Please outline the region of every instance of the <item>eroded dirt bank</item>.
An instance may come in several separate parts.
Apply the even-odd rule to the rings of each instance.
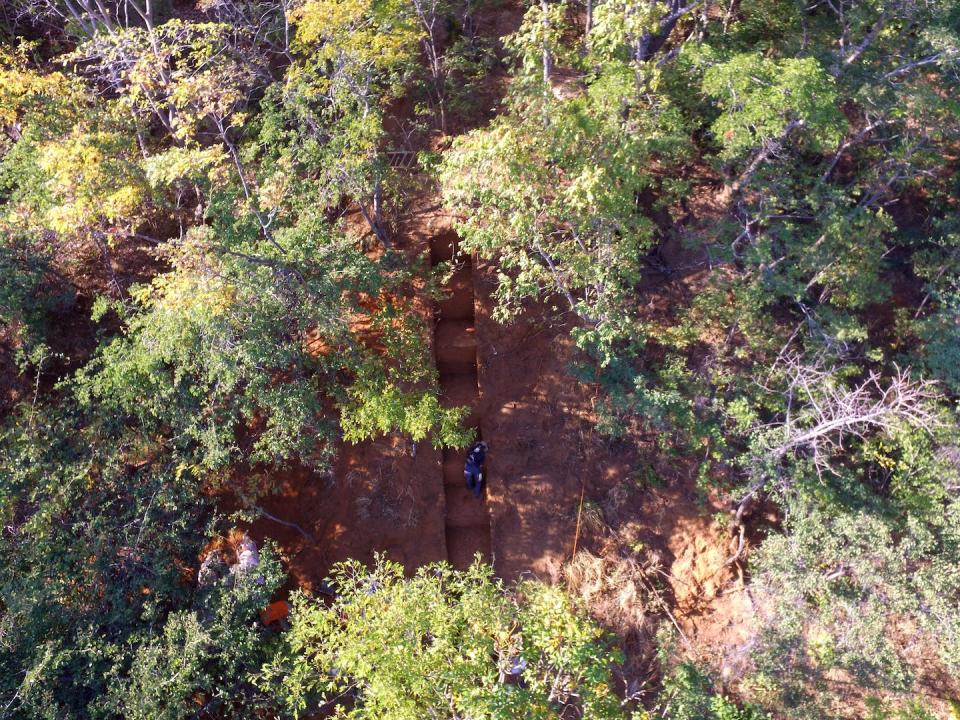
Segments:
[[[695,490],[696,466],[665,458],[656,446],[656,433],[636,429],[623,440],[609,441],[595,432],[597,391],[573,380],[568,370],[574,356],[567,328],[549,308],[531,307],[523,318],[504,326],[491,319],[497,268],[461,257],[443,300],[436,304],[423,292],[414,303],[426,330],[437,343],[435,351],[445,403],[470,405],[469,422],[489,444],[488,481],[482,501],[471,496],[463,481],[463,451],[440,452],[421,442],[414,451],[411,441],[394,435],[356,445],[342,444],[332,478],[295,470],[281,478],[281,494],[264,500],[263,507],[274,516],[299,525],[313,537],[309,540],[296,530],[264,518],[253,524],[255,538],[274,537],[285,551],[294,584],[315,589],[335,562],[351,558],[368,561],[379,551],[404,564],[409,572],[426,563],[446,559],[463,568],[476,552],[493,561],[497,574],[508,581],[530,575],[551,582],[565,582],[565,563],[571,561],[581,490],[585,499],[578,548],[608,563],[604,572],[614,576],[617,562],[640,568],[655,588],[638,576],[637,598],[587,598],[600,609],[601,620],[630,640],[639,661],[649,659],[652,622],[664,609],[648,602],[654,588],[684,633],[719,665],[736,663],[738,639],[750,614],[749,601],[735,568],[727,566],[731,538],[712,517],[725,509]],[[425,265],[449,259],[448,243],[456,240],[451,219],[433,199],[410,206],[398,237],[399,248]],[[586,595],[595,591],[579,586],[573,589]]]
[[[472,408],[464,424],[474,429],[477,441],[483,438],[478,375],[473,270],[474,260],[459,251],[457,237],[453,232],[445,230],[430,238],[431,267],[446,267],[452,270],[451,278],[444,284],[443,297],[436,303],[434,321],[434,354],[442,400],[446,406]],[[491,529],[486,497],[492,493],[488,463],[480,497],[475,497],[466,485],[464,475],[464,451],[447,448],[442,450],[442,475],[445,512],[446,559],[455,567],[465,570],[477,555],[491,562]]]
[[[493,562],[497,574],[508,581],[531,575],[550,582],[564,582],[585,598],[598,619],[621,636],[635,666],[651,666],[652,628],[667,615],[698,650],[721,666],[734,663],[752,611],[735,567],[727,566],[730,537],[712,517],[726,509],[696,491],[696,466],[664,457],[652,432],[636,427],[621,441],[610,441],[595,433],[597,390],[574,381],[568,369],[575,356],[564,321],[550,307],[529,307],[523,317],[505,326],[492,320],[497,274],[495,265],[462,257],[439,304],[418,285],[415,306],[436,359],[444,403],[471,406],[468,422],[490,446],[484,499],[473,499],[463,482],[463,451],[441,452],[422,442],[415,450],[409,440],[395,435],[356,445],[341,444],[332,478],[295,470],[281,478],[282,493],[263,502],[270,514],[303,527],[311,537],[265,518],[253,524],[256,538],[273,537],[280,543],[292,574],[291,586],[317,587],[334,563],[351,557],[368,562],[377,551],[404,564],[410,573],[427,562],[445,559],[462,568],[477,552]],[[398,251],[423,269],[451,258],[451,245],[456,242],[453,221],[430,191],[411,194],[394,238]],[[489,36],[502,37],[518,27],[522,9],[509,4],[479,19]],[[650,313],[661,313],[697,281],[674,278],[671,291],[650,291]],[[488,77],[484,107],[495,108],[505,77],[499,71]],[[575,572],[569,568],[580,515],[579,551],[587,553]],[[403,120],[395,113],[389,124],[400,132]],[[592,580],[583,567],[596,564]]]

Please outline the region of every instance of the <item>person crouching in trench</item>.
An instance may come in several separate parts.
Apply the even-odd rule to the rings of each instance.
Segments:
[[[483,471],[486,453],[488,448],[487,443],[480,441],[472,445],[465,462],[464,470],[464,474],[467,486],[478,499],[481,495],[482,491]]]

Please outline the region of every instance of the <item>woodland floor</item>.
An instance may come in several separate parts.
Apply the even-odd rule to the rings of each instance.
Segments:
[[[292,587],[317,588],[334,563],[350,558],[368,562],[380,551],[412,571],[426,563],[444,559],[461,568],[479,551],[505,581],[532,576],[551,582],[566,582],[625,643],[633,677],[650,670],[655,626],[669,616],[701,657],[735,672],[738,648],[748,633],[749,600],[737,571],[725,563],[731,554],[731,537],[714,518],[725,509],[696,489],[696,465],[669,459],[657,447],[657,435],[638,429],[613,443],[595,432],[597,390],[574,380],[570,373],[573,350],[568,331],[553,307],[529,307],[522,318],[503,326],[492,319],[497,273],[493,265],[460,255],[439,304],[420,286],[414,302],[434,349],[444,402],[472,408],[468,422],[490,446],[483,499],[477,500],[468,493],[462,474],[465,451],[442,452],[395,435],[339,448],[333,475],[321,476],[299,469],[276,479],[280,493],[262,501],[268,513],[306,529],[312,538],[265,518],[250,528],[257,541],[274,538],[288,561]],[[650,315],[664,317],[703,280],[682,246],[685,233],[707,229],[720,208],[709,185],[673,230],[662,260],[689,271],[666,278],[652,273],[645,302]],[[424,269],[448,257],[447,247],[457,243],[452,221],[431,189],[410,195],[395,232],[396,249],[413,265]],[[502,37],[518,27],[521,16],[517,3],[508,3],[479,18],[479,28],[489,37]],[[492,72],[482,87],[483,112],[465,122],[452,119],[455,131],[488,119],[502,92],[505,75]],[[580,516],[578,549],[585,552],[576,572],[564,571],[572,556]],[[390,126],[409,109],[396,108]]]
[[[468,422],[489,445],[483,499],[475,499],[467,492],[462,473],[465,451],[443,451],[396,435],[338,448],[334,471],[326,476],[295,468],[269,480],[278,492],[262,500],[264,510],[311,535],[263,517],[249,531],[259,543],[270,537],[278,544],[291,575],[288,588],[318,589],[334,563],[351,558],[369,562],[377,552],[403,564],[408,571],[440,559],[464,568],[478,551],[505,581],[532,576],[552,583],[564,582],[584,596],[596,616],[623,639],[633,678],[650,670],[655,625],[669,618],[700,657],[733,671],[751,612],[741,576],[728,564],[732,539],[715,517],[726,510],[696,488],[696,464],[669,459],[657,446],[656,434],[638,429],[611,443],[595,431],[597,390],[574,380],[569,371],[574,352],[563,320],[553,307],[529,307],[521,318],[505,326],[491,319],[498,273],[492,264],[457,255],[442,300],[435,302],[421,281],[412,300],[436,359],[444,403],[471,407]],[[674,268],[689,268],[666,279],[653,272],[644,301],[651,316],[664,317],[702,281],[697,261],[681,248],[687,233],[705,232],[721,209],[715,198],[721,188],[706,185],[672,232],[661,258]],[[407,194],[407,205],[396,222],[395,249],[425,277],[430,266],[448,258],[457,241],[452,221],[431,189]],[[482,110],[467,118],[451,118],[453,135],[489,119],[504,88],[505,72],[491,72],[478,93]],[[478,17],[479,32],[496,39],[520,26],[520,4],[508,2]],[[412,110],[401,101],[386,126],[399,142],[402,117]],[[578,547],[582,556],[575,573],[565,566],[573,556],[579,518]]]
[[[748,630],[739,625],[750,613],[740,577],[725,563],[731,552],[730,537],[714,517],[725,509],[696,489],[696,464],[670,460],[656,447],[656,434],[638,430],[613,443],[595,432],[596,390],[573,380],[569,370],[573,352],[568,332],[552,307],[531,307],[521,319],[504,326],[491,319],[496,268],[461,256],[442,300],[435,305],[422,288],[414,304],[435,339],[441,389],[446,404],[471,406],[470,424],[489,445],[485,493],[480,501],[470,495],[461,476],[465,451],[442,451],[395,436],[339,447],[335,471],[326,477],[297,469],[275,479],[281,492],[262,501],[270,514],[306,529],[313,539],[266,518],[255,522],[250,531],[258,541],[273,537],[288,561],[293,586],[316,589],[335,562],[351,558],[368,561],[379,551],[413,571],[425,563],[444,559],[463,568],[477,551],[492,562],[496,573],[506,581],[531,576],[551,582],[565,582],[564,564],[572,558],[581,493],[584,499],[578,547],[609,566],[603,573],[613,577],[618,562],[644,568],[661,578],[654,588],[687,638],[713,662],[735,662],[728,652]],[[420,197],[408,207],[396,237],[397,250],[423,268],[442,258],[449,243],[457,241],[450,220],[434,197]],[[664,615],[663,609],[639,598],[608,601],[609,617],[600,616],[635,649],[637,661],[650,656],[652,618]],[[665,313],[697,276],[659,284],[650,296],[650,313]],[[578,588],[590,594],[622,593],[624,588]]]

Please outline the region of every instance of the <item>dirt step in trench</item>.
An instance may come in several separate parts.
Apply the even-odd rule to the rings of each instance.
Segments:
[[[436,365],[438,370],[442,401],[446,407],[467,405],[472,411],[465,423],[475,429],[479,440],[480,419],[476,412],[479,400],[476,342],[474,330],[474,302],[472,276],[472,263],[469,257],[458,256],[456,270],[444,289],[444,298],[436,304],[434,346]],[[446,509],[445,524],[447,559],[455,568],[464,569],[469,566],[478,552],[488,562],[492,562],[491,551],[490,520],[486,498],[486,467],[482,497],[477,499],[466,485],[463,473],[466,450],[444,449],[442,459],[443,487]],[[431,240],[431,265],[454,260],[455,238],[443,234]]]

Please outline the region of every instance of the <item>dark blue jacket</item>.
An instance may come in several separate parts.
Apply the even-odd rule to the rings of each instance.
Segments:
[[[485,462],[485,450],[482,445],[478,444],[472,448],[467,457],[466,464],[469,465],[473,465],[478,469],[482,469]]]
[[[485,460],[485,449],[483,445],[478,443],[469,452],[464,465],[464,475],[467,485],[478,498],[481,495],[482,471]]]

